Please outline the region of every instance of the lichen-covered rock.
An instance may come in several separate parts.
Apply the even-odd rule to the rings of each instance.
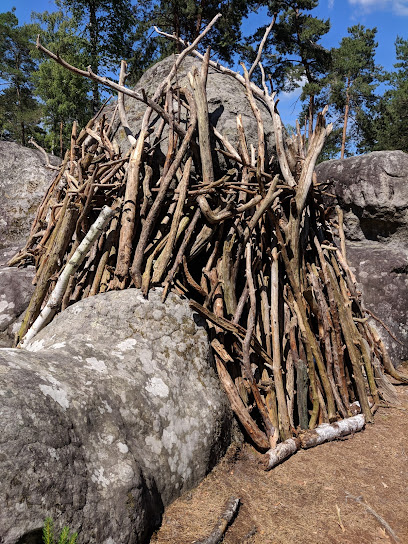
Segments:
[[[35,274],[35,267],[31,266],[24,268],[12,268],[0,265],[0,347],[11,347],[14,341],[14,337],[19,327],[23,315],[28,305],[34,290],[32,282]]]
[[[242,115],[243,124],[249,149],[251,144],[257,148],[258,142],[257,123],[245,93],[244,86],[233,78],[210,67],[207,82],[208,109],[210,122],[216,127],[218,131],[227,137],[233,145],[238,146],[238,139],[236,118],[238,114]],[[144,73],[135,88],[136,92],[144,89],[149,96],[153,95],[159,85],[169,73],[175,61],[175,56],[173,55],[157,63]],[[136,137],[141,125],[141,121],[147,105],[125,95],[125,107],[130,128]],[[269,158],[274,154],[275,140],[271,116],[266,107],[257,98],[257,104],[260,109],[264,124],[265,140]],[[196,66],[200,67],[200,61],[192,57],[186,57],[179,68],[177,74],[177,79],[179,86],[191,89],[187,74]],[[123,129],[117,121],[115,126],[116,131],[116,138],[123,152],[127,151],[130,147]],[[162,147],[165,154],[167,147],[167,137]],[[158,115],[152,114],[153,121]],[[177,108],[176,100],[173,105]],[[167,128],[163,134],[167,135]]]
[[[316,169],[318,182],[331,182],[327,192],[336,194],[335,200],[331,199],[330,204],[339,204],[344,211],[344,223],[347,240],[348,259],[355,273],[363,294],[365,305],[381,319],[404,345],[395,342],[387,332],[377,323],[376,325],[387,347],[395,365],[408,358],[408,154],[401,151],[381,151],[342,160],[333,160],[322,163]]]
[[[81,301],[61,313],[36,337],[27,350],[0,349],[0,505],[0,542],[7,544],[24,543],[30,537],[35,538],[47,515],[80,532],[79,543],[88,544],[140,543],[145,541],[159,522],[164,507],[183,492],[197,484],[220,457],[229,443],[231,418],[229,406],[211,365],[209,348],[205,330],[196,324],[187,302],[173,295],[162,305],[159,291],[152,291],[146,301],[136,289],[98,295]]]
[[[23,245],[28,235],[38,207],[49,185],[55,176],[55,171],[45,167],[44,155],[38,150],[25,147],[13,142],[0,141],[0,249],[12,245]],[[59,158],[49,155],[51,164],[55,166],[59,165],[61,161]]]

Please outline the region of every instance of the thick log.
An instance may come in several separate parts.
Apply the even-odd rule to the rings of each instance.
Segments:
[[[264,456],[264,466],[265,470],[269,470],[273,468],[278,464],[301,449],[308,449],[326,442],[332,441],[345,436],[361,431],[365,425],[365,418],[363,414],[362,414],[338,421],[332,424],[322,424],[312,430],[301,433],[297,439],[289,439],[279,445],[275,448],[268,451]]]

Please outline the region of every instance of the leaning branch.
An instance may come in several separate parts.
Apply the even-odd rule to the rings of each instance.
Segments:
[[[250,79],[251,77],[253,72],[261,59],[262,53],[267,39],[276,21],[277,16],[277,12],[275,12],[273,16],[273,18],[270,24],[267,28],[261,41],[258,50],[257,55],[253,64],[248,73]]]
[[[170,118],[166,111],[153,99],[148,97],[145,93],[133,91],[124,86],[117,83],[105,77],[99,76],[92,71],[90,67],[86,70],[82,70],[70,64],[59,56],[47,49],[40,43],[40,39],[38,34],[36,47],[38,49],[63,67],[76,74],[88,78],[116,91],[116,92],[124,94],[144,103],[157,113],[169,124],[170,122]],[[181,137],[185,136],[185,130],[176,123],[174,123],[174,128]]]
[[[213,530],[209,536],[201,540],[193,542],[195,544],[218,544],[222,539],[229,525],[235,516],[237,511],[240,504],[240,498],[231,497],[227,504],[224,512],[217,523]]]
[[[105,206],[102,210],[99,216],[90,229],[86,236],[78,247],[61,274],[53,291],[47,303],[33,324],[19,344],[19,348],[25,348],[33,337],[49,323],[57,311],[60,306],[70,278],[73,275],[84,260],[90,249],[103,231],[110,220],[116,212],[114,209]]]

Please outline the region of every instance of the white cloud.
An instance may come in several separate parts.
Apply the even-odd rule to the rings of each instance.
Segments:
[[[285,92],[285,91],[279,93],[278,96],[280,101],[296,101],[300,96],[302,92],[302,90],[304,86],[307,82],[307,80],[306,76],[302,76],[301,80],[297,83],[298,86],[293,90],[289,92]]]
[[[408,0],[349,0],[349,4],[363,8],[367,12],[371,12],[377,10],[381,10],[386,9],[391,11],[398,15],[408,15]],[[330,4],[335,0],[329,0],[329,8]]]
[[[328,0],[328,7],[329,9],[333,9],[334,5],[334,0]]]
[[[406,0],[395,0],[394,5],[394,10],[397,14],[402,15],[408,15],[408,1]]]

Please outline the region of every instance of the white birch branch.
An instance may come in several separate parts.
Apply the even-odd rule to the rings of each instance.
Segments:
[[[323,423],[314,429],[301,434],[297,439],[291,438],[281,443],[275,448],[268,450],[265,455],[265,469],[270,470],[300,449],[307,449],[326,442],[332,441],[336,439],[362,430],[365,424],[365,418],[363,414],[358,415],[338,421],[332,424]]]
[[[110,220],[117,211],[107,206],[104,206],[100,214],[89,230],[87,234],[78,247],[60,275],[55,287],[47,303],[38,316],[17,347],[25,348],[35,335],[41,330],[50,322],[60,306],[62,300],[70,278],[82,263],[93,245],[103,231]]]

